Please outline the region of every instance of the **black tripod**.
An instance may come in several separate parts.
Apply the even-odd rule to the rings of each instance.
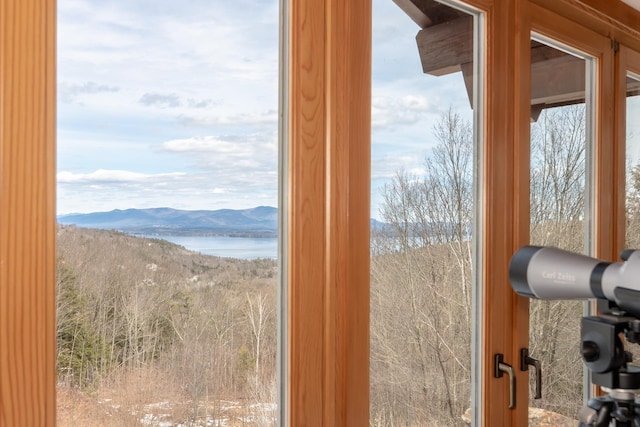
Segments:
[[[640,390],[640,367],[627,364],[632,361],[631,354],[625,350],[621,337],[623,333],[628,342],[640,343],[640,320],[634,317],[625,316],[616,314],[604,314],[598,316],[584,317],[582,321],[581,336],[581,352],[586,365],[591,372],[592,382],[600,386],[609,395],[590,399],[587,405],[579,411],[579,427],[640,427],[640,402],[636,402],[635,396]]]

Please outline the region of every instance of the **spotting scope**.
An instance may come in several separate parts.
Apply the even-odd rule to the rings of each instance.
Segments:
[[[520,295],[532,298],[547,300],[589,299],[595,298],[606,300],[631,316],[640,317],[640,250],[624,250],[621,254],[622,262],[612,263],[552,247],[524,246],[513,255],[509,267],[509,277],[513,290]]]

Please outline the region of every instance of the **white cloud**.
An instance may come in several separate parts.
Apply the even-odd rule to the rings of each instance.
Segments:
[[[190,98],[187,100],[187,104],[190,108],[201,109],[206,108],[212,106],[215,102],[211,99],[196,99]]]
[[[212,209],[224,207],[245,208],[261,205],[276,206],[278,185],[277,166],[277,144],[275,135],[249,135],[245,136],[214,136],[192,137],[167,141],[161,144],[162,151],[175,159],[177,155],[191,163],[186,172],[144,173],[129,170],[113,169],[100,169],[88,172],[59,171],[58,176],[58,212],[62,213],[103,210],[109,210],[115,208],[168,206],[185,209]]]
[[[423,166],[425,157],[420,155],[416,155],[398,154],[394,153],[392,154],[382,155],[372,160],[372,180],[389,180],[395,176],[399,170],[405,170],[411,175],[420,176],[424,175],[424,170]]]
[[[89,95],[103,93],[109,93],[118,92],[120,89],[116,86],[112,86],[104,84],[99,84],[90,80],[89,82],[79,83],[75,83],[63,82],[58,84],[58,91],[57,95],[60,102],[67,103],[71,103],[76,102],[77,98],[83,95]]]
[[[168,151],[174,152],[189,153],[197,155],[203,152],[207,152],[227,156],[231,158],[241,158],[266,157],[270,154],[277,155],[277,141],[275,135],[271,136],[263,135],[249,135],[247,136],[205,136],[167,141],[163,143],[163,148]]]
[[[187,173],[179,172],[174,173],[146,174],[120,170],[108,170],[100,169],[91,173],[81,174],[65,171],[58,172],[56,181],[60,184],[72,184],[79,183],[83,184],[108,183],[140,183],[159,182],[164,183],[168,180],[172,180],[177,178],[184,177]]]
[[[251,207],[260,204],[275,205],[277,198],[278,46],[278,0],[191,0],[187,3],[163,0],[63,0],[58,3],[58,54],[59,100],[58,115],[59,175],[58,206],[60,212],[107,210],[115,208],[166,206],[185,208]],[[459,91],[461,77],[453,75],[435,79],[422,73],[414,39],[418,27],[390,0],[374,0],[373,92],[372,119],[374,145],[372,159],[373,177],[377,184],[390,177],[400,168],[419,170],[428,149],[428,135],[436,118],[452,104],[468,104],[465,93]]]
[[[114,1],[77,0],[59,3],[58,50],[59,76],[72,84],[86,79],[100,85],[121,88],[118,97],[96,97],[85,105],[97,112],[116,109],[129,117],[149,114],[149,105],[160,109],[171,109],[174,116],[193,117],[191,110],[207,107],[211,111],[204,117],[221,116],[227,117],[259,115],[262,111],[275,109],[277,105],[278,23],[277,0],[242,2],[208,1],[191,1],[187,4],[164,1]]]
[[[103,211],[115,209],[161,207],[165,206],[183,209],[216,209],[225,207],[248,208],[260,205],[276,206],[277,194],[277,174],[262,173],[258,175],[246,174],[218,174],[211,172],[149,174],[120,170],[98,170],[90,173],[76,173],[64,171],[58,173],[58,213],[89,212]]]
[[[166,94],[156,93],[144,93],[137,103],[147,106],[157,106],[160,108],[176,108],[182,105],[180,98],[177,94],[173,93]]]
[[[398,126],[414,124],[421,120],[425,120],[430,114],[438,114],[439,106],[434,104],[430,99],[425,96],[418,96],[409,94],[406,94],[395,97],[385,96],[377,96],[372,99],[372,128]]]
[[[193,137],[168,141],[162,144],[164,150],[186,156],[192,160],[194,168],[205,171],[213,175],[216,179],[228,182],[238,182],[254,188],[268,182],[274,183],[274,178],[277,174],[277,164],[278,152],[276,135],[250,135],[248,136],[225,136],[219,137],[213,136]]]
[[[106,210],[131,207],[171,206],[186,209],[275,205],[277,198],[277,145],[276,141],[278,90],[278,0],[191,0],[187,3],[163,0],[63,0],[58,3],[58,76],[60,80],[58,112],[58,212]]]
[[[232,115],[200,116],[196,116],[184,115],[180,117],[180,122],[186,126],[192,126],[196,127],[201,126],[226,125],[248,125],[261,126],[266,125],[275,128],[278,122],[278,111],[272,109],[264,111],[251,113],[241,113]]]

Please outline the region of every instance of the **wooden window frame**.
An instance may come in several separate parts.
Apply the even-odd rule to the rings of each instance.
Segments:
[[[285,382],[285,416],[289,426],[366,426],[369,422],[369,233],[371,0],[287,0],[288,75],[287,96],[286,211],[287,344]],[[55,232],[55,74],[56,0],[5,0],[0,7],[0,426],[55,426]],[[492,378],[492,355],[501,352],[509,362],[517,360],[519,350],[528,340],[528,300],[515,295],[508,284],[507,266],[512,253],[528,239],[528,136],[529,109],[526,83],[529,28],[526,24],[531,11],[536,8],[574,22],[601,35],[615,39],[634,50],[640,50],[640,14],[619,1],[575,0],[470,0],[465,3],[485,13],[486,47],[483,179],[483,259],[482,382],[479,386],[483,396],[481,425],[526,425],[527,373],[518,373],[518,406],[509,411],[507,382]],[[613,105],[613,70],[605,69],[606,78],[599,80],[600,99],[596,173],[596,256],[614,260],[624,240],[620,224],[623,192],[620,100]]]

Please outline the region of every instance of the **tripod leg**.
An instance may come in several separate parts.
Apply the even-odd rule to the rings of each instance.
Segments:
[[[578,415],[579,423],[579,427],[588,427],[593,426],[593,422],[597,421],[598,411],[590,406],[584,406],[579,410]]]
[[[611,413],[614,402],[607,397],[602,397],[600,398],[595,398],[590,400],[586,406],[580,409],[578,414],[579,418],[579,427],[609,427],[611,419]]]
[[[598,416],[594,425],[594,427],[609,427],[611,419],[611,409],[612,409],[610,405],[604,405],[598,413]]]

